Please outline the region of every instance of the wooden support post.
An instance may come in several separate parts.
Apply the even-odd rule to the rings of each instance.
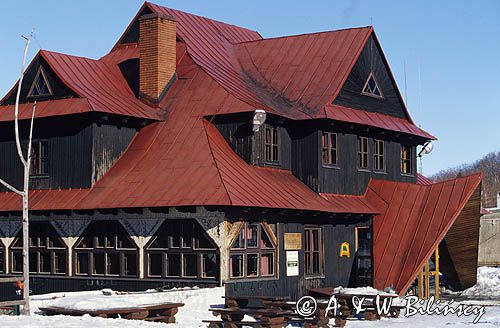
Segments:
[[[430,277],[429,266],[429,262],[428,260],[425,264],[425,271],[424,273],[425,277],[424,295],[424,299],[429,299],[430,295],[430,291],[429,293],[430,287]]]
[[[424,297],[423,288],[424,284],[423,279],[424,281],[423,269],[419,272],[418,281],[418,298],[423,299]]]
[[[440,293],[439,286],[440,282],[439,281],[439,245],[435,250],[435,296],[435,300],[438,300],[439,298]]]

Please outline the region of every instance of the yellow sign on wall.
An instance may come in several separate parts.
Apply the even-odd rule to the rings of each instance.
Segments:
[[[284,249],[287,250],[299,250],[303,247],[301,247],[302,234],[300,233],[285,233],[284,236]]]
[[[340,247],[340,257],[350,257],[350,247],[348,242],[343,242]]]

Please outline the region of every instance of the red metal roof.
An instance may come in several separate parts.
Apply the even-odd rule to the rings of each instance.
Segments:
[[[354,123],[376,127],[391,131],[393,131],[418,136],[435,141],[437,138],[411,123],[408,120],[378,113],[361,110],[335,105],[327,105],[325,107],[326,117],[335,120]]]
[[[425,176],[421,174],[417,174],[417,184],[426,185],[430,185],[434,183],[434,181]]]
[[[168,110],[168,120],[151,124],[138,133],[127,150],[107,174],[90,189],[80,190],[32,191],[31,210],[42,210],[118,208],[200,205],[225,205],[310,210],[339,213],[376,213],[361,197],[332,195],[320,196],[296,178],[290,171],[262,168],[249,165],[234,152],[216,128],[203,117],[222,109],[229,104],[236,109],[243,109],[247,105],[232,96],[187,57],[180,55],[179,78],[171,87],[161,106]],[[20,210],[19,198],[11,193],[0,193],[0,211]]]
[[[371,34],[376,38],[372,27],[367,27],[267,39],[263,40],[258,32],[145,2],[139,13],[146,7],[151,11],[176,17],[177,25],[177,35],[191,58],[223,88],[246,105],[236,109],[230,104],[223,104],[218,113],[242,111],[252,111],[256,108],[262,108],[271,113],[294,119],[310,119],[327,118],[372,126],[433,139],[434,137],[415,126],[407,114],[407,120],[338,106],[331,105]],[[45,51],[39,52],[65,84],[80,96],[87,99],[93,111],[105,112],[161,120],[162,114],[135,98],[116,64],[128,59],[138,57],[137,44],[117,44],[111,52],[99,60],[95,60]],[[73,113],[62,106],[50,111],[59,115]]]
[[[327,113],[338,120],[358,120],[364,124],[381,126],[390,129],[405,129],[406,133],[424,133],[407,121],[401,122],[370,113],[363,119],[359,118],[361,111],[333,108],[321,110],[324,101],[338,91],[342,83],[342,76],[347,75],[372,28],[364,28],[264,40],[255,32],[186,13],[146,3],[154,11],[174,16],[177,20],[178,36],[183,42],[178,42],[177,61],[177,78],[158,107],[168,113],[168,120],[151,124],[138,132],[128,149],[109,171],[92,188],[78,191],[33,191],[31,209],[88,209],[167,206],[212,205],[258,206],[335,212],[374,213],[374,209],[361,197],[345,197],[337,195],[317,195],[287,171],[258,168],[247,164],[234,153],[214,127],[205,121],[205,117],[226,113],[254,111],[255,107],[265,108],[274,113],[299,119],[326,117]],[[44,51],[39,52],[63,82],[82,98],[40,102],[36,115],[60,115],[91,110],[157,119],[160,110],[149,107],[135,98],[117,66],[121,62],[139,55],[135,44],[116,45],[112,52],[99,60],[95,60]],[[0,211],[19,210],[19,201],[11,193],[0,193]],[[26,117],[31,109],[30,104],[21,106],[21,116]],[[258,61],[258,70],[251,70],[250,59]],[[7,120],[11,114],[0,113],[0,119]],[[339,63],[324,67],[326,61]],[[264,69],[275,65],[275,70]]]
[[[135,97],[117,65],[111,60],[96,60],[41,50],[35,58],[33,62],[40,56],[44,59],[63,83],[78,95],[82,99],[71,98],[60,100],[41,101],[37,103],[36,117],[58,116],[91,111],[107,113],[158,120],[162,117],[160,111],[145,104]],[[0,106],[0,121],[13,121],[14,106]],[[23,114],[22,119],[30,119],[32,104],[21,104]],[[134,52],[122,50],[117,53],[124,57],[132,57]],[[17,90],[15,86],[9,93]]]
[[[36,118],[50,117],[55,116],[89,112],[93,110],[87,99],[83,98],[67,98],[69,99],[50,100],[37,103],[36,110]],[[7,106],[0,106],[0,122],[10,121],[14,121],[14,105]],[[34,103],[24,103],[19,105],[19,118],[22,120],[27,119],[31,119],[33,107]]]
[[[392,287],[401,294],[405,292],[408,287],[415,278],[419,271],[443,238],[474,191],[480,185],[482,174],[475,174],[469,176],[428,185],[424,185],[377,180],[371,180],[365,195],[367,200],[381,213],[374,218],[374,247],[373,251],[374,261],[374,287],[378,289]]]

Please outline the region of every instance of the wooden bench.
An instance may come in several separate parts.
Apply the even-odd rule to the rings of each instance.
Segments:
[[[274,328],[286,326],[288,322],[287,317],[293,312],[274,309],[256,308],[244,308],[235,307],[231,308],[214,308],[208,309],[216,316],[220,316],[222,320],[221,323],[226,325],[229,324],[239,326],[245,315],[251,316],[257,320],[260,326]]]
[[[178,312],[179,307],[185,306],[183,303],[166,303],[162,304],[147,305],[136,307],[116,308],[97,310],[85,310],[69,309],[58,307],[47,307],[39,308],[47,315],[60,315],[81,316],[88,314],[95,317],[110,318],[121,318],[133,320],[141,320],[168,323],[175,323],[175,316]]]

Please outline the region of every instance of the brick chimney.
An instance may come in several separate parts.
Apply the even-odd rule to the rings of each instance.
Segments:
[[[139,20],[140,24],[139,47],[140,55],[139,66],[139,97],[145,101],[157,104],[161,98],[167,86],[174,76],[176,69],[176,19],[170,16],[154,13],[141,16]]]

